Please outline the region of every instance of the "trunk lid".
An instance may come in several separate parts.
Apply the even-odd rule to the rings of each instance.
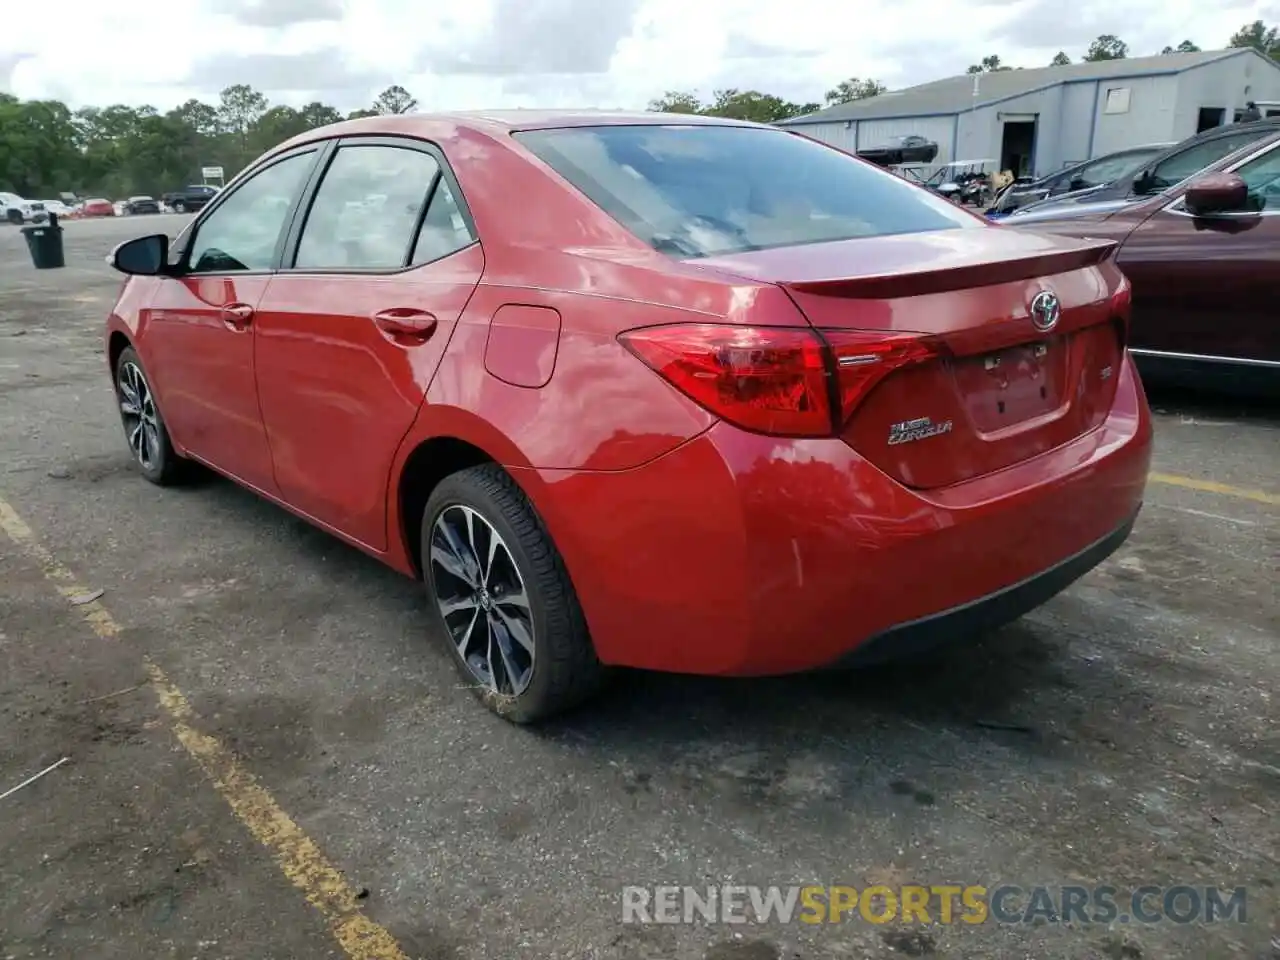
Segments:
[[[813,326],[824,332],[838,354],[842,378],[848,365],[863,364],[878,377],[847,414],[840,436],[864,457],[907,486],[922,489],[942,487],[994,472],[1069,442],[1102,423],[1113,401],[1126,336],[1128,287],[1113,260],[1115,243],[1052,237],[993,227],[873,238],[756,251],[696,261],[707,268],[781,286]],[[909,342],[913,333],[935,348],[928,357],[896,366],[871,356],[877,335]],[[1057,321],[1042,331],[1033,322],[1032,301],[1045,292],[1058,300]]]

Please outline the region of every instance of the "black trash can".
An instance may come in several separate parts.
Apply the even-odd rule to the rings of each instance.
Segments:
[[[21,231],[28,245],[33,264],[36,269],[44,269],[61,268],[65,266],[65,262],[62,235],[64,229],[58,225],[56,215],[51,215],[49,223],[23,227]]]

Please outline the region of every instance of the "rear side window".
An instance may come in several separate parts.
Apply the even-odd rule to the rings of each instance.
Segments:
[[[526,131],[514,134],[521,143],[635,235],[663,253],[689,258],[825,241],[962,228],[982,228],[982,223],[943,200],[886,172],[819,143],[780,130],[733,126],[622,125]]]
[[[1255,140],[1260,139],[1261,135],[1255,132],[1246,132],[1241,134],[1223,136],[1195,145],[1161,162],[1154,170],[1155,179],[1153,185],[1156,190],[1166,189],[1182,181]]]
[[[419,150],[378,145],[341,146],[324,175],[303,228],[294,264],[295,269],[396,269],[404,267],[427,198],[440,169],[434,157]]]
[[[414,265],[427,263],[441,258],[471,244],[474,238],[464,218],[447,179],[441,176],[433,193],[416,242],[412,261]]]

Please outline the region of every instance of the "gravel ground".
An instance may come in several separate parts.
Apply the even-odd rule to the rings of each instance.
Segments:
[[[142,684],[149,659],[188,696],[198,729],[232,751],[363,897],[363,912],[392,934],[405,957],[428,959],[747,960],[904,957],[1158,960],[1272,957],[1280,876],[1280,741],[1276,695],[1280,664],[1280,409],[1158,395],[1158,472],[1134,536],[1118,554],[1059,598],[979,645],[890,671],[742,682],[629,674],[603,703],[540,731],[517,729],[489,716],[462,687],[438,640],[427,635],[420,587],[220,478],[161,492],[133,474],[111,399],[100,324],[121,281],[102,261],[112,244],[153,226],[175,233],[184,217],[66,223],[67,268],[35,272],[16,229],[0,229],[0,495],[54,557],[101,597],[121,632],[104,640],[48,581],[48,563],[0,537],[0,793],[65,755],[72,761],[0,803],[0,958],[343,958],[340,941],[183,746],[152,691]],[[874,925],[859,918],[837,925],[622,925],[620,888],[629,884],[922,883],[1246,886],[1247,922]]]

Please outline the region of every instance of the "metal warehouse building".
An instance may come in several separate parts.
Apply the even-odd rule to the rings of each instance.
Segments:
[[[1044,175],[1065,166],[1132,146],[1183,139],[1205,129],[1233,121],[1249,100],[1257,102],[1264,115],[1280,115],[1280,65],[1251,49],[1230,49],[957,76],[855,102],[785,121],[785,125],[847,150],[879,146],[892,136],[918,134],[938,143],[940,152],[931,167],[957,160],[992,159],[1019,174]]]

